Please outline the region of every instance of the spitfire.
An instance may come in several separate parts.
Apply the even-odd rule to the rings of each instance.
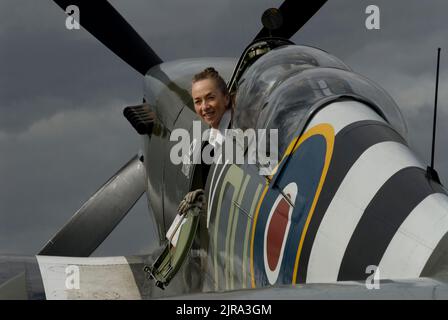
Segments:
[[[84,16],[80,21],[84,27],[144,77],[143,105],[126,108],[124,113],[143,140],[142,150],[97,191],[36,256],[21,262],[25,271],[10,279],[0,290],[12,294],[25,292],[29,298],[65,299],[86,298],[108,298],[143,299],[196,294],[196,298],[207,297],[267,298],[272,297],[313,298],[359,298],[377,292],[394,299],[405,297],[407,292],[429,298],[448,298],[448,287],[446,283],[448,232],[448,191],[427,173],[423,164],[405,141],[405,124],[398,107],[390,96],[378,85],[351,70],[344,62],[323,50],[294,44],[289,39],[326,1],[303,2],[286,0],[278,9],[267,10],[263,17],[264,27],[238,58],[205,58],[163,62],[107,1],[56,1],[64,9],[70,4],[77,5]],[[266,133],[277,132],[278,162],[268,175],[259,175],[264,161],[249,162],[252,151],[239,154],[244,161],[231,163],[230,158],[208,164],[195,162],[189,157],[201,151],[206,129],[193,126],[198,120],[190,94],[192,75],[213,65],[226,80],[234,104],[232,126],[240,132],[264,132],[268,141],[277,139]],[[144,193],[147,197],[161,247],[154,252],[135,257],[89,258],[90,254],[96,249]],[[206,207],[194,207],[180,219],[178,239],[174,248],[166,234],[178,215],[177,206],[192,190],[205,197]],[[76,291],[65,289],[65,270],[71,265],[79,266],[80,289]],[[379,269],[381,290],[370,290],[365,287],[369,265]],[[190,309],[185,305],[177,311],[186,314],[209,314],[209,309]],[[97,19],[100,14],[110,26],[98,26]],[[173,150],[183,151],[182,155],[172,161]],[[277,159],[271,153],[266,150],[266,159]],[[184,143],[177,140],[184,135],[189,137]],[[230,313],[244,310],[230,308]]]

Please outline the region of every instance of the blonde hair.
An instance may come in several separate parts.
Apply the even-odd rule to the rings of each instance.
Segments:
[[[229,90],[228,90],[226,82],[224,80],[219,74],[213,67],[209,67],[198,73],[193,76],[192,83],[193,84],[199,81],[207,79],[214,79],[219,89],[225,96],[229,96]]]

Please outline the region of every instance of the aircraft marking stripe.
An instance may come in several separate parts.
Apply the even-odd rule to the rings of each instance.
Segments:
[[[299,260],[296,283],[304,283],[306,280],[309,259],[312,247],[316,234],[324,215],[328,208],[337,190],[347,173],[355,162],[366,149],[375,144],[385,141],[393,141],[405,144],[405,141],[400,137],[398,133],[391,128],[386,124],[375,121],[366,120],[350,124],[339,132],[335,137],[334,152],[327,176],[312,218],[309,223],[307,231],[304,238]]]
[[[235,210],[236,210],[236,206],[232,203],[230,205],[230,209],[228,213],[228,215],[227,226],[225,230],[226,234],[225,239],[225,247],[223,248],[225,256],[224,263],[225,287],[226,290],[229,290],[230,286],[229,273],[229,266],[230,260],[229,262],[230,257],[229,254],[230,246],[229,241],[230,243],[230,238],[231,228]],[[239,197],[241,189],[238,190],[234,190],[234,193],[238,192],[237,198],[238,197]],[[233,196],[232,199],[233,201]]]
[[[448,198],[445,192],[432,194],[427,197],[412,211],[394,236],[382,258],[379,267],[381,278],[416,278],[420,276],[424,267],[437,245],[447,233],[448,229]]]
[[[334,135],[334,131],[332,126],[327,124],[320,124],[314,127],[313,127],[303,135],[303,142],[309,137],[307,135],[312,136],[310,135],[320,134],[324,136],[326,141],[326,149],[324,166],[322,172],[318,186],[316,191],[314,197],[311,207],[308,213],[306,221],[301,234],[301,238],[298,247],[294,265],[294,270],[292,279],[292,283],[296,284],[298,266],[300,258],[300,254],[303,246],[304,239],[308,229],[310,221],[311,220],[316,207],[317,202],[320,196],[328,171],[332,157],[333,153],[335,136]],[[301,142],[297,146],[294,151],[297,149]]]
[[[235,209],[233,202],[236,201],[240,193],[241,189],[240,187],[244,178],[244,173],[241,168],[235,165],[231,165],[227,171],[221,183],[215,221],[214,249],[215,265],[215,276],[219,274],[218,262],[224,264],[222,271],[224,272],[223,276],[223,280],[226,284],[227,289],[229,286],[229,276],[228,278],[229,261],[228,257],[230,228]],[[219,279],[216,276],[215,280],[215,287],[219,289]],[[222,260],[218,261],[218,253],[221,257]],[[231,188],[233,189],[229,195],[228,191]],[[223,243],[217,243],[220,239]],[[220,221],[221,217],[224,218],[222,222]]]
[[[334,129],[334,135],[337,135],[342,129],[351,124],[357,122],[367,120],[380,122],[385,124],[386,123],[382,117],[369,107],[362,103],[357,101],[338,101],[330,104],[326,106],[316,114],[316,116],[309,122],[308,128],[314,127],[316,124],[323,123],[328,123],[332,125]]]
[[[239,208],[238,223],[234,231],[235,233],[234,246],[233,248],[234,252],[233,256],[234,262],[234,267],[233,278],[235,289],[241,289],[243,282],[243,274],[241,269],[244,257],[244,246],[246,238],[246,232],[248,221],[252,222],[254,211],[250,212],[252,204],[255,200],[255,204],[252,209],[254,210],[260,194],[257,195],[255,192],[260,184],[261,179],[257,172],[250,171],[249,175],[251,177],[244,193],[241,203],[233,202]],[[255,168],[247,166],[248,171]],[[251,174],[255,172],[256,176]],[[256,200],[253,198],[257,196]]]
[[[408,167],[398,172],[387,181],[376,194],[364,212],[351,238],[344,255],[339,272],[338,281],[366,279],[366,266],[373,265],[378,266],[387,248],[397,231],[413,209],[429,195],[438,191],[443,192],[442,188],[437,183],[430,183],[426,176],[426,171],[420,168],[412,167]],[[404,267],[407,262],[404,259],[400,264]],[[420,274],[415,274],[416,278]]]
[[[345,250],[356,227],[368,205],[376,193],[387,180],[397,172],[406,167],[424,167],[408,148],[400,143],[388,141],[373,145],[363,153],[351,168],[340,185],[325,214],[320,225],[313,244],[309,260],[307,276],[307,282],[332,282],[337,280],[339,270]]]
[[[237,225],[238,220],[239,208],[232,202],[232,208],[230,214],[229,212],[230,217],[228,223],[226,242],[226,252],[227,256],[226,261],[226,273],[225,271],[226,278],[226,288],[234,289],[233,275],[234,271],[234,251],[235,233]],[[250,179],[250,176],[246,176],[242,185],[238,190],[237,203],[241,203],[244,192]],[[228,282],[230,286],[227,286]]]
[[[447,253],[446,249],[448,246],[448,231],[442,238],[439,242],[426,263],[419,277],[434,277],[438,273],[443,270],[445,265],[442,261],[447,258]]]
[[[222,194],[221,194],[217,204],[216,215],[214,223],[214,233],[213,242],[214,250],[213,248],[214,257],[213,262],[214,260],[213,266],[214,264],[214,271],[215,290],[218,290],[219,286],[219,282],[218,253],[218,244],[219,224],[222,200]],[[220,178],[227,164],[227,160],[226,162],[221,170],[219,177],[215,186],[215,191],[218,184]],[[221,189],[221,193],[224,193],[225,188],[223,186]],[[224,182],[220,185],[224,186]],[[209,210],[211,211],[211,209],[209,206]],[[210,203],[213,204],[213,202]]]
[[[269,188],[269,185],[266,181],[266,184],[262,194],[258,202],[257,207],[255,214],[254,219],[252,226],[251,246],[250,251],[250,266],[251,280],[251,284],[252,288],[256,288],[255,281],[255,277],[254,279],[255,274],[254,269],[254,249],[255,229],[256,223],[258,218],[258,214],[263,200]]]
[[[243,273],[243,288],[247,288],[247,260],[249,257],[247,256],[248,252],[249,237],[251,224],[252,220],[248,218],[246,228],[244,244],[243,255],[243,261],[242,265]],[[251,215],[254,211],[262,186],[263,185],[259,184],[255,192],[251,207],[249,212]]]
[[[218,167],[216,164],[212,175],[212,179],[210,185],[210,189],[214,185],[212,192],[211,192],[208,200],[207,213],[207,228],[209,228],[209,224],[211,215],[211,204],[213,204],[213,202],[217,186],[220,179],[227,165],[230,161],[231,160],[227,160],[222,167],[219,174],[217,179],[214,183],[214,179],[216,171]],[[218,157],[217,163],[221,162],[222,154]]]
[[[339,101],[327,105],[315,115],[307,126],[306,130],[320,124],[326,123],[331,125],[333,128],[335,136],[346,127],[354,123],[365,121],[370,121],[387,125],[384,119],[369,107],[362,103],[357,101]],[[284,159],[290,154],[293,148],[297,148],[296,141],[297,143],[297,138],[290,144],[279,162],[274,169],[272,175],[270,176],[271,180],[276,173]]]

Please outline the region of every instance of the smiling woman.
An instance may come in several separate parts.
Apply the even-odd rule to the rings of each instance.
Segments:
[[[196,113],[208,124],[213,128],[217,130],[222,117],[227,109],[230,109],[230,98],[226,83],[216,70],[210,67],[194,76],[192,83],[192,96]]]

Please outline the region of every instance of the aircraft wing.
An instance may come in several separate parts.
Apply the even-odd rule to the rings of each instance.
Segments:
[[[368,289],[365,282],[357,282],[351,281],[334,283],[316,284],[308,284],[292,286],[272,287],[256,289],[250,289],[221,292],[204,293],[172,297],[171,299],[182,300],[417,300],[433,300],[448,299],[448,283],[429,278],[417,278],[419,279],[400,280],[396,281],[388,280],[380,280],[378,289]]]
[[[149,256],[111,257],[83,258],[42,256],[30,257],[21,257],[7,256],[0,257],[0,299],[55,299],[59,300],[74,299],[129,299],[133,300],[148,299],[207,300],[368,300],[431,300],[448,299],[448,283],[443,276],[396,280],[379,280],[377,289],[373,288],[369,289],[364,281],[350,281],[334,283],[320,283],[249,289],[220,292],[201,292],[197,288],[193,290],[194,278],[187,279],[183,276],[175,277],[167,288],[163,290],[155,286],[153,281],[146,277],[142,269],[159,255],[155,252]],[[180,273],[186,275],[195,273],[190,264],[185,264]],[[188,293],[194,291],[198,293]]]
[[[143,270],[145,266],[152,263],[158,255],[157,249],[152,255],[132,256],[96,257],[84,257],[38,256],[31,257],[11,256],[0,256],[0,300],[133,300],[141,300],[167,297],[182,294],[187,294],[191,289],[191,282],[187,285],[183,276],[176,277],[171,281],[170,286],[163,290],[155,286],[154,281],[149,279]],[[181,273],[186,274],[193,273],[188,263],[182,267]]]

